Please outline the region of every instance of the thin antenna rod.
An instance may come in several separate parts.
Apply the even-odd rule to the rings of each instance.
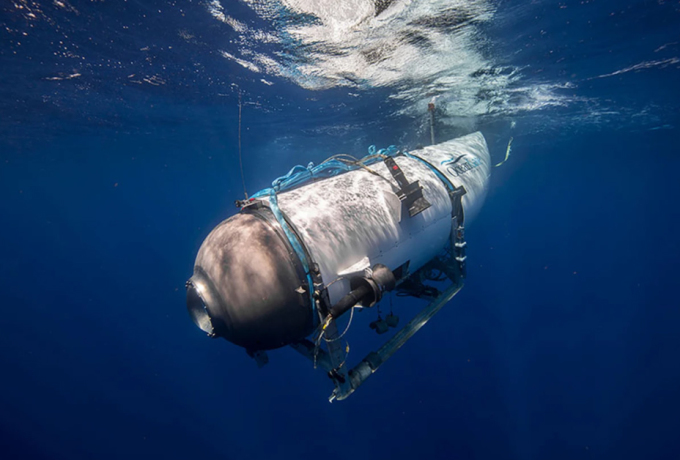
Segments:
[[[435,143],[434,125],[435,121],[435,99],[434,97],[430,103],[428,103],[428,111],[430,114],[430,129],[431,145],[434,145]]]
[[[248,200],[248,196],[245,183],[243,168],[242,160],[241,141],[241,135],[242,113],[242,109],[241,92],[239,89],[238,98],[239,115],[238,120],[238,148],[240,171],[243,185],[245,200]]]

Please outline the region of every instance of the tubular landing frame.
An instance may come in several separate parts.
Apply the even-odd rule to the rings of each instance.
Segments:
[[[373,374],[398,350],[447,304],[463,287],[462,277],[454,276],[454,281],[448,288],[431,299],[430,303],[417,314],[401,329],[381,346],[378,350],[369,352],[361,361],[352,368],[347,371],[344,361],[345,355],[341,341],[336,339],[338,335],[335,322],[331,323],[327,331],[326,349],[322,349],[318,345],[307,339],[291,344],[291,347],[306,357],[327,373],[334,383],[335,388],[329,398],[329,402],[346,399]]]

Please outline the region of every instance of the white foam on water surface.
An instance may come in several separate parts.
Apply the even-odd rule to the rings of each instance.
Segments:
[[[568,107],[575,112],[578,120],[585,120],[581,113],[592,112],[599,122],[618,112],[609,108],[607,102],[577,94],[577,86],[586,81],[654,68],[664,68],[679,64],[677,58],[651,60],[577,81],[570,81],[568,76],[552,81],[541,74],[542,68],[512,65],[512,56],[497,56],[495,44],[487,32],[509,18],[498,12],[499,3],[487,0],[243,0],[266,26],[238,23],[233,28],[239,32],[239,46],[224,56],[255,72],[288,80],[305,89],[316,91],[346,87],[350,96],[376,89],[386,90],[388,99],[397,102],[389,115],[424,118],[429,104],[435,97],[439,122],[450,125],[468,125],[475,130],[475,120],[533,114]],[[214,17],[231,25],[222,3],[213,0],[207,5]],[[566,121],[553,113],[554,126],[562,126]],[[531,52],[517,48],[516,53]],[[540,126],[550,123],[546,118]]]

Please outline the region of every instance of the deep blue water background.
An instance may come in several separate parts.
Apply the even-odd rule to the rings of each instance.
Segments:
[[[466,288],[349,400],[329,405],[330,382],[291,349],[270,352],[270,363],[260,370],[239,347],[206,338],[190,321],[184,305],[184,285],[201,242],[213,226],[236,211],[232,202],[243,194],[236,153],[237,115],[235,84],[244,92],[243,133],[245,182],[252,193],[292,167],[345,151],[360,155],[371,145],[427,143],[426,112],[421,118],[392,115],[401,102],[387,99],[390,88],[348,90],[307,91],[281,78],[268,87],[239,65],[217,57],[208,45],[224,40],[223,31],[208,27],[203,3],[182,9],[163,2],[91,3],[70,2],[81,14],[70,15],[46,1],[40,10],[49,19],[31,22],[6,3],[0,9],[0,113],[0,292],[0,458],[194,458],[212,455],[227,459],[372,458],[537,459],[680,459],[680,303],[677,296],[680,253],[677,230],[680,223],[679,73],[680,2],[563,2],[499,3],[498,21],[485,26],[491,49],[504,63],[523,69],[524,85],[572,80],[566,105],[494,113],[462,124],[438,122],[438,137],[451,137],[479,127],[488,138],[493,159],[502,160],[509,135],[514,137],[511,159],[493,172],[486,204],[468,232],[469,267]],[[94,65],[83,69],[53,53],[63,34],[81,44],[80,51]],[[359,359],[376,340],[361,317],[351,330],[352,359]],[[150,68],[173,83],[159,86],[126,84],[127,75]],[[168,31],[191,26],[207,46],[191,47]],[[420,304],[395,298],[394,310],[406,320]],[[232,15],[255,22],[243,3],[228,3]],[[595,78],[639,64],[664,61],[607,77]],[[150,61],[138,48],[151,45],[159,49]],[[80,79],[47,80],[77,71]]]

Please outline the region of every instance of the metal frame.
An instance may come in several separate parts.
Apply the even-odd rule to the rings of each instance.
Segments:
[[[346,399],[375,372],[398,350],[451,300],[463,288],[463,282],[453,284],[433,300],[392,337],[388,340],[376,351],[369,352],[364,359],[351,369],[345,373],[345,366],[340,366],[344,357],[340,341],[327,342],[328,350],[320,349],[310,340],[305,340],[292,344],[291,347],[309,359],[328,373],[335,383],[335,388],[329,398],[329,402]],[[333,331],[326,332],[330,340],[337,337],[337,330],[333,322]]]

